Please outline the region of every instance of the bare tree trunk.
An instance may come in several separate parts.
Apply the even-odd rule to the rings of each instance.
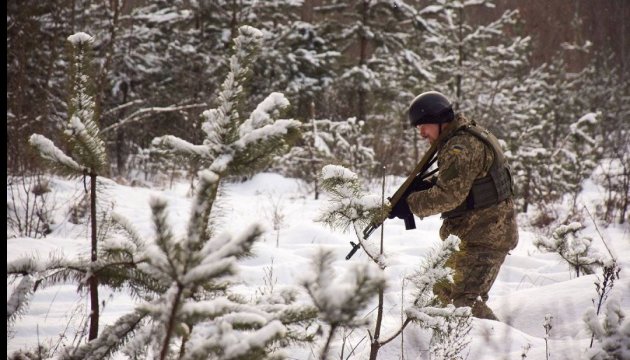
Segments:
[[[124,176],[125,172],[125,163],[126,157],[124,145],[125,141],[124,130],[120,128],[116,130],[116,146],[115,150],[116,154],[116,158],[117,172],[119,176]],[[126,83],[123,83],[121,87],[123,98],[122,102],[123,104],[127,103],[128,87]],[[124,107],[119,114],[119,120],[124,119],[124,115],[126,111]]]
[[[384,306],[384,288],[379,288],[378,299],[377,317],[374,334],[371,344],[370,356],[370,360],[376,360],[378,355],[378,351],[382,345],[380,342],[380,334],[382,325]],[[380,255],[382,256],[384,252],[384,225],[385,224],[381,225],[380,248]],[[384,202],[385,180],[385,168],[383,165],[382,172],[382,206],[384,206]]]
[[[183,290],[182,285],[178,285],[178,291],[176,295],[175,299],[167,327],[163,345],[160,354],[160,360],[163,360],[167,358],[169,351],[170,340],[174,331],[177,312],[181,298]]]
[[[459,9],[460,16],[459,17],[459,39],[458,54],[459,52],[458,59],[458,73],[456,77],[456,95],[457,99],[456,108],[458,109],[461,104],[462,100],[462,72],[464,54],[463,43],[464,34],[463,33],[464,15],[464,11],[463,7]]]
[[[98,337],[99,315],[98,279],[95,273],[91,273],[89,280],[90,302],[91,306],[90,313],[90,317],[89,340],[92,340]],[[96,182],[97,176],[94,172],[90,173],[91,189],[91,202],[90,206],[91,210],[91,261],[93,265],[97,260],[97,225],[96,202]]]
[[[366,120],[367,112],[367,94],[365,90],[359,87],[358,92],[358,120]],[[363,33],[360,36],[360,55],[359,64],[362,66],[366,64],[367,61],[368,40]],[[369,9],[369,1],[363,0],[362,15],[362,23],[364,27],[368,27],[369,15],[368,13]]]

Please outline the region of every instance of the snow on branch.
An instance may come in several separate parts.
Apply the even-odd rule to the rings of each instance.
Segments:
[[[312,262],[312,271],[301,280],[301,284],[307,291],[320,314],[320,318],[327,323],[335,326],[354,327],[364,325],[368,319],[359,315],[361,311],[377,293],[379,289],[386,286],[386,279],[381,269],[371,262],[353,263],[342,276],[336,276],[332,266],[337,256],[330,250],[319,249]]]
[[[126,340],[133,337],[135,331],[148,314],[136,311],[126,315],[120,318],[113,324],[106,327],[98,338],[91,341],[86,344],[65,353],[60,356],[60,360],[98,360],[106,358],[110,356],[122,347]]]
[[[75,46],[78,46],[82,44],[88,44],[93,42],[94,38],[88,34],[84,32],[78,32],[70,36],[66,39],[70,42]]]
[[[83,120],[78,116],[79,112],[71,116],[70,120],[67,125],[65,133],[71,136],[71,140],[77,145],[74,149],[83,164],[95,171],[103,170],[107,164],[105,145],[104,141],[100,138],[97,124],[91,119],[86,116]]]
[[[102,129],[101,134],[116,130],[122,127],[139,121],[157,113],[174,112],[190,109],[198,108],[208,106],[204,103],[198,103],[200,104],[178,105],[174,105],[166,107],[156,107],[142,108],[127,116],[123,119],[113,124]],[[129,106],[139,102],[135,101],[120,106],[107,112],[109,113],[117,111],[127,106]]]
[[[27,276],[23,276],[18,285],[13,291],[10,297],[7,301],[7,323],[13,323],[17,317],[23,313],[28,305],[29,298],[33,291],[33,278],[29,275],[25,275]]]
[[[439,281],[446,280],[452,282],[452,269],[444,267],[448,259],[453,252],[458,251],[461,241],[456,235],[451,235],[444,241],[425,258],[419,270],[410,277],[415,287],[415,294],[414,307],[419,308],[424,308],[432,303],[434,297],[432,290],[435,284]]]
[[[261,127],[272,124],[274,120],[280,116],[281,111],[285,109],[290,105],[283,93],[273,92],[264,100],[260,103],[258,105],[255,110],[251,113],[249,118],[239,127],[239,134],[242,138],[255,129],[263,128]]]
[[[35,148],[36,148],[42,157],[56,165],[64,172],[75,174],[83,172],[83,167],[67,155],[50,140],[44,136],[39,134],[32,134],[28,142]]]
[[[172,150],[174,153],[204,157],[208,155],[208,150],[206,146],[202,145],[195,145],[177,137],[172,135],[167,135],[160,137],[152,139],[152,146],[163,149],[168,150]]]
[[[322,172],[320,177],[322,189],[330,195],[330,200],[322,210],[316,220],[324,223],[332,228],[336,228],[345,231],[352,226],[353,228],[365,226],[377,216],[381,216],[383,209],[383,205],[380,196],[373,194],[367,194],[362,190],[357,175],[353,172],[341,166],[331,165],[323,166]]]
[[[185,241],[185,245],[188,251],[197,251],[202,247],[204,242],[209,238],[208,229],[208,223],[213,204],[216,196],[220,178],[217,174],[209,170],[204,170],[199,173],[199,180],[198,189],[192,205],[191,214],[188,225],[188,230],[187,237]]]

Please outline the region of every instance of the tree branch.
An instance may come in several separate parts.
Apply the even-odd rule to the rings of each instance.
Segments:
[[[208,105],[205,103],[200,103],[198,104],[193,104],[177,106],[162,107],[158,107],[142,108],[131,114],[117,123],[104,128],[100,131],[102,135],[103,134],[117,129],[128,124],[136,122],[145,118],[153,114],[167,112],[171,112],[183,110],[193,108],[205,107]]]

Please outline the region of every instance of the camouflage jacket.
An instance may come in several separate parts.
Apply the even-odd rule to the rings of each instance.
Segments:
[[[413,193],[408,196],[407,202],[412,212],[421,218],[427,216],[446,212],[454,209],[464,202],[470,191],[474,180],[486,176],[494,161],[494,154],[492,149],[473,135],[465,131],[456,131],[459,128],[471,122],[459,113],[455,120],[444,129],[447,133],[443,134],[437,146],[439,171],[435,185],[430,189]],[[496,205],[481,209],[470,210],[463,215],[450,219],[445,219],[440,234],[443,239],[450,234],[458,235],[465,242],[475,242],[480,244],[491,243],[502,249],[510,249],[515,246],[518,238],[513,202],[511,198]],[[488,239],[489,232],[496,234],[501,239]]]

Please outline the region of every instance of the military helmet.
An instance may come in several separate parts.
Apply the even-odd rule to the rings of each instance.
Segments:
[[[440,124],[449,122],[454,119],[454,114],[451,103],[445,95],[435,91],[429,91],[421,94],[414,99],[411,104],[408,111],[408,116],[411,126],[415,127],[422,124]]]

